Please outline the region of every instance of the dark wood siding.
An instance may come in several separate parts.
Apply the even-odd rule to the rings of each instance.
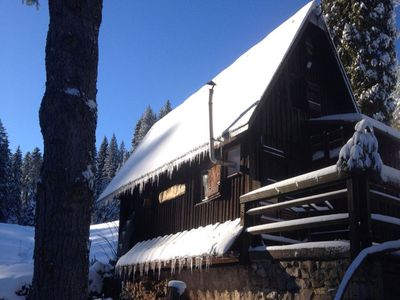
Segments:
[[[222,168],[219,193],[217,197],[207,201],[201,201],[200,196],[200,192],[201,184],[200,179],[201,172],[211,167],[208,159],[204,159],[202,163],[195,166],[188,164],[181,167],[179,171],[175,172],[173,179],[166,176],[161,176],[157,184],[148,184],[141,194],[136,188],[133,193],[129,193],[121,197],[120,236],[120,254],[124,253],[138,241],[149,239],[153,237],[165,235],[229,220],[235,219],[240,217],[240,212],[239,197],[246,192],[245,188],[246,172],[247,167],[243,167],[243,171],[227,178],[225,175],[225,170]],[[186,190],[185,194],[174,199],[159,204],[158,197],[159,193],[165,189],[176,184],[186,184]],[[241,164],[245,165],[247,159],[243,158]],[[130,219],[135,220],[128,224]],[[241,149],[246,150],[245,146]],[[147,203],[151,203],[150,207]]]
[[[311,132],[307,120],[324,115],[356,112],[350,93],[342,76],[341,70],[335,58],[326,33],[311,23],[304,27],[303,32],[295,42],[287,59],[278,71],[277,75],[264,96],[252,120],[251,129],[253,138],[251,142],[256,146],[251,156],[256,162],[253,180],[263,185],[312,170],[316,166],[312,165],[311,143],[310,138],[312,134],[321,134],[324,132]],[[331,161],[324,161],[322,165],[328,165]]]
[[[329,151],[342,145],[353,133],[350,127],[339,124],[332,124],[327,127],[321,126],[311,126],[308,120],[315,117],[332,114],[356,112],[351,96],[325,32],[310,23],[306,26],[295,42],[287,58],[280,68],[260,102],[251,120],[250,128],[235,140],[225,146],[225,150],[240,143],[241,159],[240,172],[227,178],[223,167],[221,172],[219,192],[214,191],[210,201],[201,201],[201,174],[210,169],[211,165],[208,159],[204,158],[199,162],[184,165],[174,173],[172,179],[166,175],[160,177],[156,183],[146,185],[142,194],[137,188],[121,197],[120,235],[120,255],[128,250],[135,242],[237,218],[240,217],[240,209],[239,196],[261,186],[332,164],[336,159],[329,156]],[[399,169],[400,150],[394,150],[389,141],[378,138],[381,144],[383,162]],[[185,184],[186,190],[184,195],[160,204],[158,200],[159,193],[176,184]],[[315,145],[319,143],[324,146],[323,151],[328,154],[328,159],[315,163],[312,158]],[[320,135],[321,142],[312,139]]]

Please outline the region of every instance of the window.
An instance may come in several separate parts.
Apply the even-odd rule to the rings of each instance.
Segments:
[[[215,165],[208,170],[201,173],[201,190],[200,192],[202,201],[215,199],[216,198],[220,196],[219,189],[220,186],[221,166],[217,165]]]
[[[226,176],[228,177],[232,175],[236,174],[240,172],[240,145],[237,145],[228,150],[227,149],[226,159],[228,162],[232,162],[235,164],[232,166],[228,166],[226,170]]]
[[[319,85],[316,84],[311,82],[307,82],[307,96],[308,106],[310,114],[310,117],[316,117],[321,116],[321,110],[322,112],[321,105],[321,93]]]
[[[169,188],[160,193],[159,194],[159,203],[162,203],[176,198],[180,196],[185,194],[186,188],[185,184],[179,184],[172,186]]]

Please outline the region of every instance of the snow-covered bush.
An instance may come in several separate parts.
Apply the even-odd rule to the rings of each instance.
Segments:
[[[98,297],[101,296],[103,289],[103,279],[108,277],[112,277],[114,273],[114,267],[109,264],[102,263],[98,261],[96,261],[90,266],[89,271],[89,290],[90,296]]]
[[[347,142],[340,151],[337,165],[339,172],[350,172],[371,170],[380,173],[382,168],[382,161],[378,151],[378,142],[374,134],[373,127],[367,120],[363,119],[355,125],[355,132],[351,138]]]

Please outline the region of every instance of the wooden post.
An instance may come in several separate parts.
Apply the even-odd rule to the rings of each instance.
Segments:
[[[370,204],[369,185],[368,175],[363,174],[362,176],[357,177],[358,182],[358,186],[360,209],[360,236],[361,250],[372,245],[372,237],[371,214]]]
[[[372,242],[372,233],[371,220],[370,203],[368,177],[364,174],[358,174],[347,179],[348,199],[349,224],[350,236],[350,249],[351,257],[354,258],[362,249],[370,246]]]
[[[241,202],[240,207],[241,224],[243,227],[243,231],[241,235],[241,246],[239,260],[241,264],[248,264],[250,260],[249,257],[249,248],[251,244],[251,236],[250,234],[246,232],[246,228],[249,227],[249,216],[246,216],[246,203],[242,203]]]
[[[350,253],[351,258],[355,258],[360,251],[359,226],[359,199],[357,190],[357,186],[356,182],[352,176],[346,182],[348,192],[348,196],[347,198],[348,202],[349,224]]]
[[[323,134],[323,142],[324,158],[325,161],[328,162],[330,161],[329,146],[329,132],[324,131]]]

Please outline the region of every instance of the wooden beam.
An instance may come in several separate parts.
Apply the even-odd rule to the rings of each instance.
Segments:
[[[279,203],[272,204],[266,205],[260,207],[249,209],[247,212],[248,215],[253,215],[280,210],[282,209],[314,203],[318,203],[331,200],[337,199],[347,194],[347,189],[343,189],[330,192],[314,195],[286,201]]]
[[[248,193],[240,197],[240,202],[243,203],[259,200],[270,198],[285,194],[291,192],[308,188],[319,185],[333,182],[337,181],[341,179],[345,179],[346,177],[338,174],[335,164],[326,168],[304,174],[291,178],[268,185]]]
[[[334,225],[348,222],[349,214],[347,213],[339,213],[336,214],[320,216],[304,218],[279,222],[277,223],[265,224],[249,227],[245,231],[253,235],[269,233],[289,231],[316,227]]]
[[[386,203],[398,206],[400,206],[400,198],[392,195],[375,190],[371,189],[370,191],[372,199],[374,200],[378,200],[385,201]]]
[[[350,252],[351,258],[355,258],[357,256],[361,249],[360,243],[359,224],[358,194],[357,187],[352,178],[348,178],[346,183],[348,192],[347,200],[348,204],[349,222],[349,228]]]

